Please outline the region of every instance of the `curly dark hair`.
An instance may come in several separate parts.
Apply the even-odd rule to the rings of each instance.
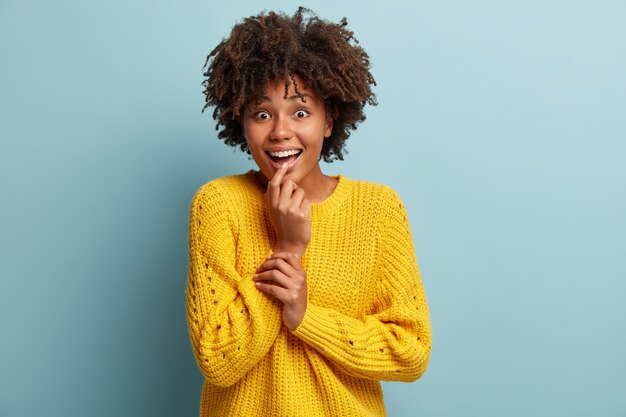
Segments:
[[[285,81],[285,98],[287,97],[289,84],[293,81],[296,94],[302,99],[294,75],[299,75],[305,83],[305,88],[312,87],[324,101],[327,114],[333,118],[333,128],[331,136],[325,139],[320,156],[328,163],[336,159],[342,160],[346,140],[359,123],[366,119],[363,109],[366,103],[375,106],[379,104],[369,85],[377,85],[369,69],[370,64],[368,55],[353,36],[353,32],[346,29],[348,23],[345,17],[337,24],[321,19],[309,9],[300,6],[292,17],[280,12],[264,12],[247,18],[233,27],[229,38],[222,40],[206,58],[203,86],[206,103],[202,110],[214,105],[213,119],[217,120],[216,131],[223,124],[223,129],[218,135],[227,145],[240,147],[242,151],[250,153],[243,134],[242,121],[244,106],[252,102],[259,102],[269,81],[274,81],[277,87],[280,79]]]

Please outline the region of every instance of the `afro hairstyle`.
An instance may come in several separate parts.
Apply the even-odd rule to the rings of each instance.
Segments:
[[[346,29],[347,23],[345,16],[339,24],[321,19],[309,9],[300,6],[293,16],[271,11],[249,17],[233,27],[229,37],[221,41],[206,58],[203,86],[206,103],[202,110],[214,105],[213,119],[217,121],[216,130],[224,126],[217,136],[229,146],[240,147],[245,153],[250,153],[243,134],[242,119],[245,106],[252,102],[259,102],[269,82],[274,82],[277,87],[280,79],[285,81],[285,98],[287,98],[289,84],[293,82],[296,94],[303,99],[295,80],[296,73],[303,79],[306,88],[312,87],[324,101],[327,114],[333,118],[333,132],[324,142],[320,157],[329,163],[336,159],[342,160],[346,140],[359,123],[366,119],[363,109],[366,104],[377,106],[376,97],[370,87],[376,83],[370,71],[369,56],[353,36],[353,32]]]

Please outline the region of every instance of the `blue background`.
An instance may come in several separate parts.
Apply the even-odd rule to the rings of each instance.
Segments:
[[[344,16],[371,58],[380,106],[367,109],[368,119],[349,140],[347,161],[322,166],[325,172],[390,184],[402,196],[408,209],[418,257],[432,315],[434,344],[429,372],[414,384],[384,383],[389,416],[626,416],[626,215],[626,47],[626,3],[619,1],[347,1],[307,2],[320,16],[337,22]],[[185,322],[188,206],[193,192],[207,180],[252,169],[254,162],[218,141],[210,113],[202,113],[202,66],[206,56],[236,22],[265,8],[295,12],[296,2],[105,1],[1,1],[0,5],[0,274],[0,416],[197,416],[201,379],[192,355]]]

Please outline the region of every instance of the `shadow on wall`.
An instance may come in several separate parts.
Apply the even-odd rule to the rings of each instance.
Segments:
[[[101,285],[101,330],[106,336],[109,352],[105,355],[110,364],[104,368],[106,397],[113,399],[115,404],[102,404],[101,415],[113,415],[190,416],[197,415],[203,378],[196,366],[189,340],[185,311],[188,252],[188,221],[191,198],[201,184],[232,171],[233,167],[221,166],[217,158],[182,147],[175,140],[165,141],[168,145],[152,148],[148,156],[144,150],[127,156],[130,160],[124,163],[142,168],[127,176],[128,180],[114,190],[115,198],[122,202],[106,235],[101,236],[99,253],[105,253],[108,284]],[[102,257],[96,253],[95,262],[102,262]]]
[[[163,168],[152,184],[151,194],[154,199],[154,205],[159,207],[158,216],[150,217],[151,221],[145,225],[148,238],[136,241],[138,252],[142,254],[136,267],[149,266],[143,278],[147,284],[140,306],[132,307],[142,312],[135,325],[144,330],[143,337],[135,338],[134,351],[143,353],[142,366],[146,370],[153,385],[144,404],[160,398],[161,404],[150,410],[150,415],[169,416],[176,415],[197,416],[203,378],[196,365],[189,341],[185,311],[188,257],[188,231],[189,209],[192,196],[200,186],[211,179],[225,175],[232,171],[232,166],[222,166],[218,157],[207,154],[193,153],[188,149],[173,146],[159,155],[161,160],[155,161],[155,165]],[[146,253],[140,246],[149,242],[150,251]],[[144,378],[140,377],[135,381],[139,385]],[[167,143],[177,144],[173,140]]]

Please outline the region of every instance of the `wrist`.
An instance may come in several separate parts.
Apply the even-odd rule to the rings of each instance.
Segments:
[[[284,317],[284,322],[288,329],[293,332],[298,328],[303,321],[306,311],[306,304],[301,312],[300,310],[298,313],[293,312],[289,314]]]
[[[287,252],[295,254],[298,258],[302,257],[308,245],[301,245],[289,244],[278,242],[274,248],[274,253],[283,252]]]

